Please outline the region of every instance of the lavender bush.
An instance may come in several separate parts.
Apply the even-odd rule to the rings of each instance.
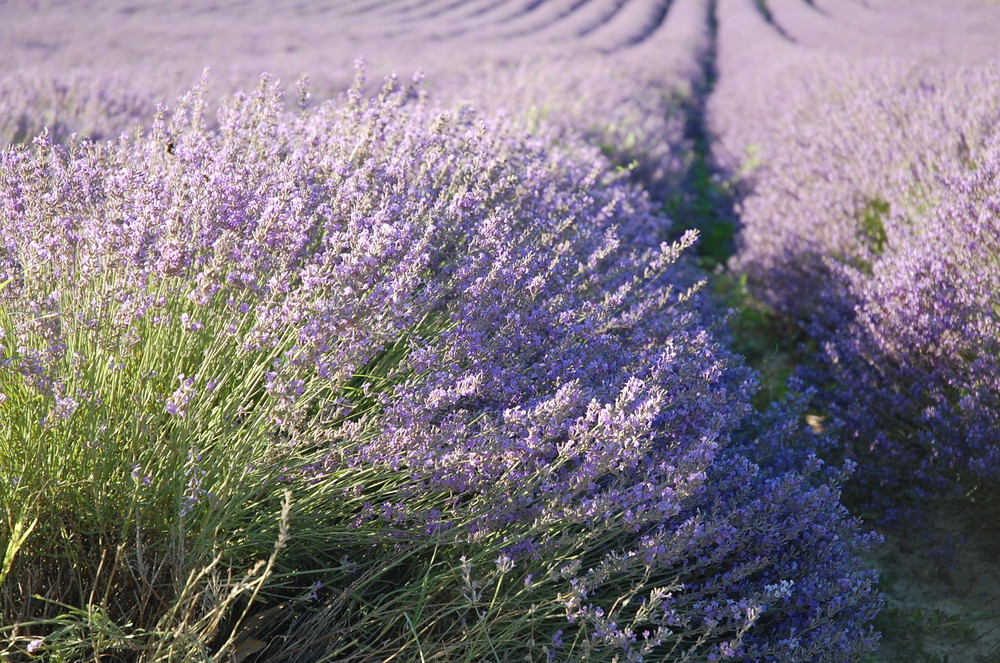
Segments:
[[[702,316],[696,275],[682,254],[695,238],[660,244],[670,222],[593,147],[544,126],[526,135],[511,120],[430,104],[415,86],[391,81],[370,100],[360,80],[343,98],[317,108],[284,106],[280,89],[265,78],[256,92],[231,98],[210,123],[202,91],[194,90],[141,134],[106,143],[72,141],[62,148],[47,135],[0,155],[0,353],[0,498],[12,524],[0,576],[6,654],[192,661],[251,655],[259,642],[266,660],[658,660],[859,661],[877,642],[870,624],[880,600],[856,555],[872,543],[839,505],[837,487],[820,477],[818,460],[770,470],[745,433],[732,437],[748,413],[754,378],[715,338],[715,322]],[[797,427],[788,421],[753,433],[773,441]]]

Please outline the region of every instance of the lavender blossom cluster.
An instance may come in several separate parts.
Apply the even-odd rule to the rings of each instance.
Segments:
[[[222,354],[182,354],[200,334],[223,332],[214,347],[265,358],[253,407],[269,411],[276,454],[322,453],[302,478],[310,481],[369,468],[408,473],[411,481],[394,502],[368,503],[356,514],[357,525],[382,524],[409,540],[435,541],[457,553],[482,541],[503,541],[503,569],[549,568],[543,587],[562,612],[540,626],[552,636],[534,653],[557,660],[641,660],[858,661],[873,649],[878,637],[869,626],[881,601],[857,554],[873,543],[839,504],[838,488],[819,479],[819,460],[785,472],[754,463],[753,445],[735,446],[732,435],[748,415],[755,377],[720,343],[698,304],[697,278],[683,254],[696,237],[663,244],[670,222],[593,147],[544,126],[526,135],[509,119],[429,103],[418,87],[390,79],[377,97],[367,98],[360,81],[339,100],[309,109],[302,85],[298,108],[286,109],[280,88],[265,78],[255,93],[237,95],[223,106],[210,130],[203,95],[195,89],[139,136],[106,143],[75,141],[62,148],[43,133],[32,146],[0,153],[0,302],[17,322],[0,338],[5,386],[18,376],[18,398],[47,402],[46,426],[72,425],[84,410],[98,413],[111,386],[80,383],[81,365],[98,358],[135,379],[156,381],[164,418],[195,428],[223,382],[233,379]],[[180,363],[139,356],[149,334],[161,336]],[[495,645],[523,652],[523,641]]]

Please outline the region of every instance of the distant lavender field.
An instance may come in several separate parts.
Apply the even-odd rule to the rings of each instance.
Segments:
[[[648,661],[859,662],[879,659],[880,629],[895,629],[872,557],[894,526],[928,521],[939,503],[997,490],[1000,471],[1000,6],[977,0],[345,0],[289,3],[0,0],[0,551],[0,657],[16,661]],[[989,635],[998,616],[979,614],[965,636],[979,657],[1000,656]]]

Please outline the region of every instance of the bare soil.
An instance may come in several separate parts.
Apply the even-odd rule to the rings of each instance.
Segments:
[[[874,660],[878,663],[1000,663],[1000,496],[973,496],[934,504],[927,519],[917,527],[885,532],[886,544],[873,555],[872,563],[879,569],[886,605],[878,625],[883,632],[883,643]]]

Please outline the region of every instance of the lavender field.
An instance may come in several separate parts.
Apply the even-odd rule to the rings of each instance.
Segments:
[[[661,662],[1000,663],[1000,4],[983,0],[237,0],[0,0],[0,660],[60,662]]]

